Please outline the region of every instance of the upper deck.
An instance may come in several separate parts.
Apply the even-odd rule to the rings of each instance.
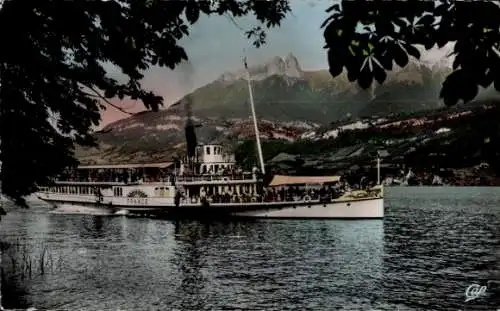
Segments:
[[[217,144],[199,145],[196,149],[194,158],[185,158],[177,163],[170,162],[132,164],[100,164],[82,165],[68,170],[57,179],[57,183],[71,185],[107,185],[118,186],[138,184],[149,184],[158,183],[171,184],[176,183],[184,185],[219,184],[243,184],[254,183],[258,181],[257,172],[244,172],[238,167],[233,153]]]
[[[207,144],[205,145],[199,145],[195,150],[195,155],[193,159],[185,158],[180,164],[180,175],[185,175],[185,171],[189,171],[191,175],[196,175],[200,176],[209,175],[234,175],[234,171],[238,169],[234,154],[229,149],[217,144]]]
[[[168,182],[172,180],[171,176],[174,164],[173,162],[162,162],[158,163],[130,164],[107,164],[83,165],[73,168],[69,168],[57,178],[56,182],[69,184],[72,183],[82,185],[86,183],[96,185],[100,183],[110,185],[120,185],[149,182]]]
[[[221,145],[215,144],[205,145],[199,145],[196,149],[196,162],[203,164],[217,163],[222,164],[236,164],[235,157],[232,153]]]
[[[175,180],[176,184],[183,185],[191,185],[204,184],[208,185],[237,184],[242,184],[255,183],[259,181],[259,179],[256,174],[248,173],[239,173],[241,174],[221,175],[210,175],[176,176]]]

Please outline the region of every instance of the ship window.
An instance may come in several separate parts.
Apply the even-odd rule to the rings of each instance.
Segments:
[[[121,187],[115,187],[113,193],[114,191],[114,196],[121,196],[123,195],[123,191]]]
[[[208,145],[206,148],[206,154],[209,155],[210,155],[210,148]]]

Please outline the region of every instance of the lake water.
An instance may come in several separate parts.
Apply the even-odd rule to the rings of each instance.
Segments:
[[[25,308],[74,310],[422,310],[497,310],[500,306],[500,188],[408,188],[402,187],[386,189],[386,219],[370,221],[253,221],[222,223],[176,222],[150,219],[83,215],[54,214],[40,202],[29,210],[13,209],[0,221],[0,240],[12,246],[1,255],[4,269],[3,306],[9,308]],[[465,303],[465,289],[473,283],[488,286],[483,296]],[[26,269],[18,267],[32,259],[31,277]],[[36,264],[44,261],[44,274],[40,274],[42,267]],[[24,277],[10,278],[13,271]],[[44,253],[44,260],[36,260]]]

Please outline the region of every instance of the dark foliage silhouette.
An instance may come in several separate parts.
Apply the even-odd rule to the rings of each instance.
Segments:
[[[332,15],[323,23],[330,73],[336,77],[346,68],[350,82],[356,81],[361,87],[366,89],[375,81],[382,84],[387,76],[386,72],[393,69],[393,64],[403,67],[407,65],[410,57],[420,59],[420,53],[415,45],[421,45],[428,49],[437,46],[441,48],[450,42],[455,42],[453,67],[454,71],[448,76],[443,84],[440,95],[446,105],[451,106],[461,101],[467,102],[475,98],[478,92],[478,86],[487,87],[492,84],[500,91],[500,31],[500,7],[493,2],[419,1],[343,1],[334,5],[327,10]]]
[[[187,58],[185,51],[179,44],[179,40],[189,34],[189,25],[197,22],[201,15],[224,15],[230,18],[253,14],[262,26],[248,30],[246,34],[257,47],[267,40],[262,27],[276,27],[290,10],[288,1],[231,0],[218,2],[212,1],[137,1],[127,0],[105,1],[38,1],[4,0],[0,9],[0,98],[0,151],[2,192],[20,204],[25,203],[22,197],[35,191],[37,185],[46,184],[66,167],[77,164],[74,154],[74,144],[90,146],[95,144],[91,130],[100,120],[100,109],[104,108],[103,103],[114,105],[107,99],[128,97],[141,100],[148,109],[157,110],[163,101],[161,97],[144,89],[140,82],[145,71],[152,65],[173,68]],[[108,76],[104,66],[106,62],[114,64],[129,78],[124,84]]]

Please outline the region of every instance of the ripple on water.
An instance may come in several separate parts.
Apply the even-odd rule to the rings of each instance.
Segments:
[[[37,246],[29,248],[30,255],[35,255],[45,246],[54,258],[61,258],[56,269],[45,275],[10,283],[8,293],[3,293],[4,303],[9,307],[35,306],[40,309],[109,310],[377,310],[464,310],[464,290],[471,283],[485,284],[496,275],[500,279],[498,264],[500,260],[500,190],[493,188],[401,188],[387,189],[387,218],[383,221],[255,221],[206,224],[195,222],[172,222],[144,219],[90,215],[50,214],[47,208],[38,207],[31,210],[13,210],[0,222],[0,234],[5,242],[20,240]],[[496,307],[493,288],[488,296],[469,303],[466,309]],[[12,269],[2,260],[7,272]]]

